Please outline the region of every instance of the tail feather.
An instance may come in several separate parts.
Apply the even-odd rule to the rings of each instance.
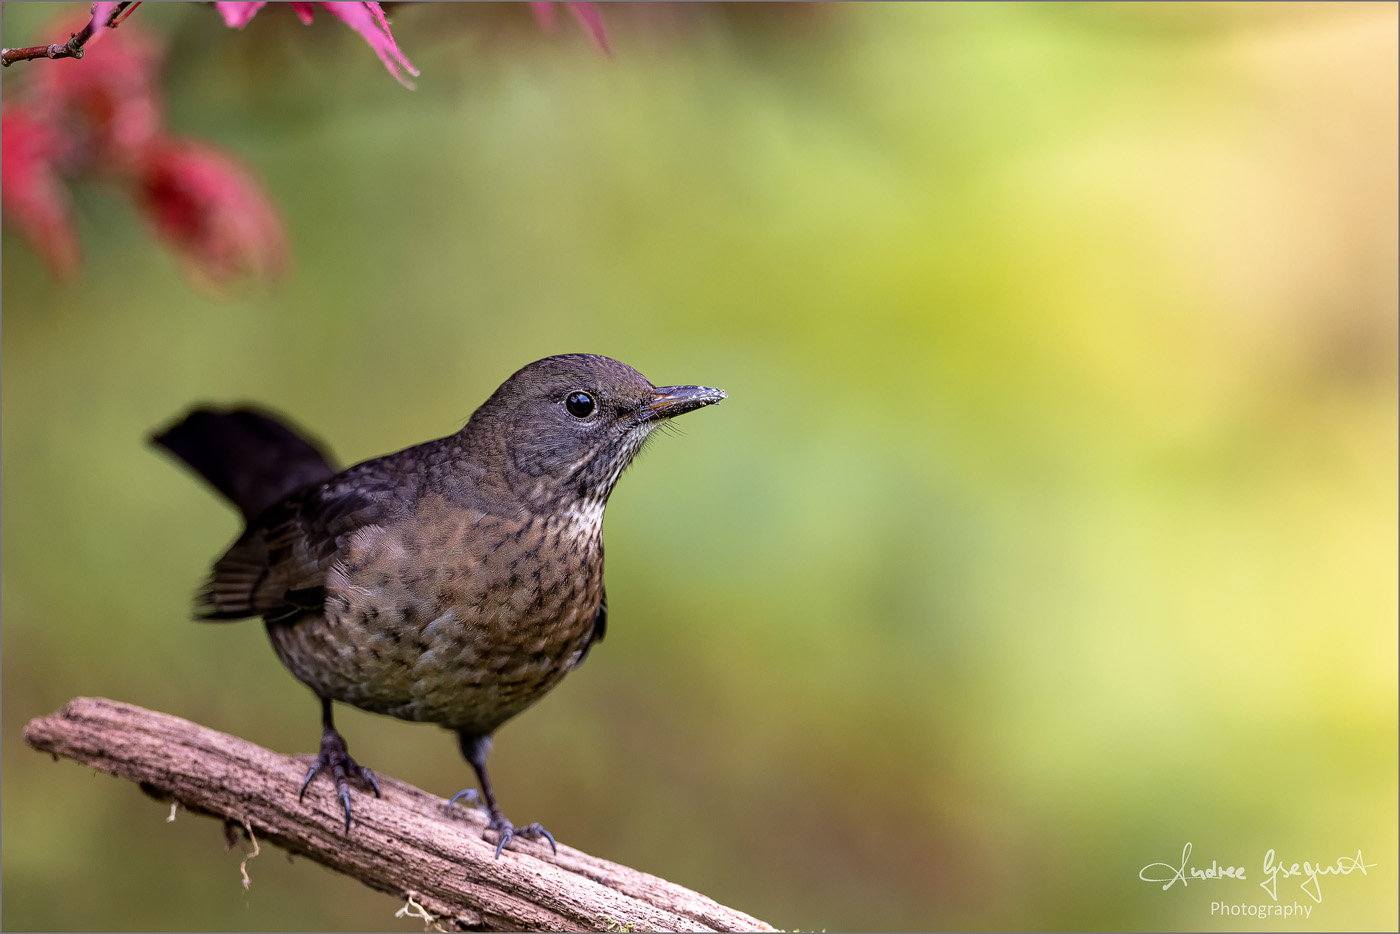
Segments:
[[[247,408],[225,410],[202,408],[190,412],[184,419],[153,436],[151,441],[178,457],[238,507],[248,520],[292,493],[333,476],[335,470],[326,454],[314,443],[272,415]]]

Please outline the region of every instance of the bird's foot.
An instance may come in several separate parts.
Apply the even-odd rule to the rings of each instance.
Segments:
[[[482,838],[489,840],[489,835],[494,832],[499,836],[495,852],[495,858],[499,859],[502,851],[511,840],[517,837],[536,839],[543,838],[549,841],[553,853],[557,856],[557,845],[552,834],[539,823],[533,823],[523,827],[517,828],[501,815],[497,815],[489,823]]]
[[[356,763],[349,755],[345,741],[335,729],[329,728],[323,732],[320,753],[308,770],[299,794],[299,802],[303,799],[307,788],[315,777],[323,771],[328,771],[335,785],[336,793],[344,811],[346,831],[350,831],[351,813],[348,779],[353,776],[361,780],[372,789],[376,797],[382,797],[376,778],[371,770]]]
[[[483,838],[489,841],[492,834],[496,834],[498,840],[494,856],[498,859],[506,846],[513,838],[545,839],[549,842],[553,853],[557,855],[557,845],[554,836],[540,824],[536,822],[518,829],[500,813],[492,815],[483,834]],[[466,789],[452,796],[447,805],[448,813],[460,798],[489,812],[489,808],[482,802],[477,789]]]

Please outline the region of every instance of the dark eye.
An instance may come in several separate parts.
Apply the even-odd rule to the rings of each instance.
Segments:
[[[588,417],[595,409],[595,403],[593,398],[589,393],[578,391],[570,394],[566,400],[566,408],[570,414],[580,419]]]

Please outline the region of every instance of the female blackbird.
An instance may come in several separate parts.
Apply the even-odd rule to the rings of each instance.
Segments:
[[[636,370],[606,356],[574,354],[546,358],[524,367],[499,387],[458,433],[336,471],[318,446],[266,413],[200,408],[152,439],[194,469],[243,512],[247,528],[215,565],[201,596],[198,617],[210,621],[262,616],[278,658],[321,699],[323,731],[319,755],[305,777],[302,793],[318,773],[329,772],[350,825],[349,777],[357,777],[380,794],[372,772],[353,761],[332,721],[332,700],[407,720],[437,723],[457,732],[463,754],[477,774],[499,852],[515,835],[554,838],[538,824],[515,829],[497,806],[485,766],[493,731],[555,687],[605,634],[607,607],[603,578],[602,517],[611,489],[653,430],[665,420],[727,398],[721,390],[696,386],[655,387]]]

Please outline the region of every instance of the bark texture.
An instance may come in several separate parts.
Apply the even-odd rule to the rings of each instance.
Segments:
[[[486,817],[475,808],[456,808],[450,817],[443,812],[447,801],[387,776],[378,775],[384,798],[361,792],[353,800],[354,825],[348,835],[330,781],[315,781],[300,804],[296,795],[311,756],[288,757],[174,716],[102,698],[76,698],[55,714],[31,720],[24,732],[28,745],[138,783],[147,793],[251,831],[258,843],[271,843],[353,877],[368,886],[422,907],[427,927],[440,930],[727,931],[772,931],[766,923],[660,878],[588,855],[561,843],[556,857],[545,841],[515,840],[497,861],[493,845],[481,839]]]

